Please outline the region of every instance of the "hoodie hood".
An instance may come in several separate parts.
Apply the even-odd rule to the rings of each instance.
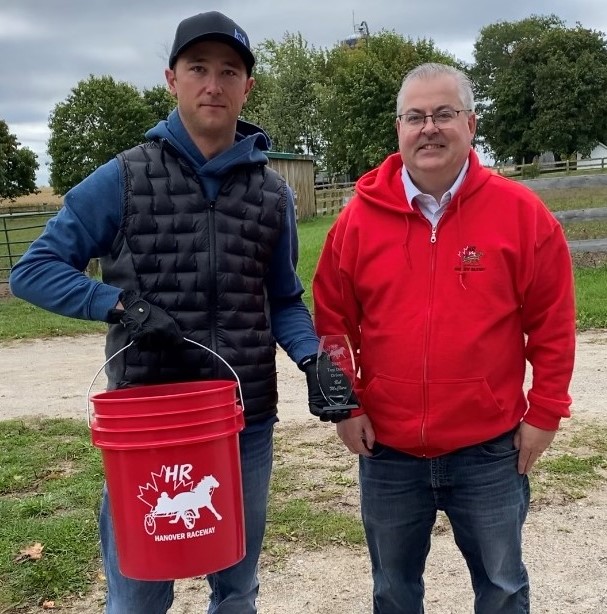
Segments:
[[[167,141],[184,157],[200,179],[206,198],[215,199],[218,193],[224,178],[234,167],[248,164],[255,165],[264,165],[268,163],[268,159],[264,152],[271,148],[271,139],[264,130],[254,124],[241,120],[237,121],[235,140],[233,146],[209,160],[205,158],[192,139],[183,124],[179,115],[178,109],[174,109],[167,119],[161,121],[153,128],[146,132],[145,137],[151,141]]]
[[[380,166],[361,177],[356,184],[355,189],[357,194],[362,202],[368,205],[380,208],[391,213],[417,215],[421,215],[407,200],[402,178],[402,171],[403,163],[399,152],[389,156]],[[475,152],[471,149],[469,155],[469,168],[465,179],[454,198],[453,205],[449,209],[451,213],[455,213],[457,224],[457,233],[461,244],[463,235],[463,226],[461,209],[467,199],[484,185],[492,176],[491,172],[482,166]],[[409,243],[410,218],[406,215],[403,241],[406,261],[410,269],[412,265]],[[460,265],[458,269],[459,283],[462,288],[466,290],[464,259],[464,252],[460,251]],[[432,231],[432,242],[436,240],[436,226]]]
[[[401,175],[403,164],[400,153],[394,153],[386,158],[382,164],[360,177],[355,186],[356,193],[368,204],[392,211],[401,213],[414,212],[411,204],[407,201]],[[466,178],[457,193],[455,200],[460,201],[480,189],[491,176],[491,173],[480,164],[478,157],[474,151],[470,149],[469,160],[470,166]]]

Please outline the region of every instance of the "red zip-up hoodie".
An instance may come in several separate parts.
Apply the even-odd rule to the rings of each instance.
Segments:
[[[357,182],[355,194],[329,231],[313,282],[315,324],[319,334],[347,334],[358,356],[359,376],[355,389],[380,443],[414,455],[432,457],[493,438],[515,427],[522,418],[531,425],[547,430],[557,430],[561,418],[569,416],[570,399],[568,389],[572,373],[575,342],[575,312],[571,259],[561,226],[536,195],[525,187],[485,170],[471,150],[467,176],[434,230],[418,209],[407,202],[401,177],[402,159],[395,153]],[[526,358],[533,367],[533,382],[526,399],[523,389]]]

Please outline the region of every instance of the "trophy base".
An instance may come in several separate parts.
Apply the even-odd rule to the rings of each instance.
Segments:
[[[333,404],[331,405],[325,406],[324,405],[323,410],[327,411],[328,410],[348,410],[359,409],[359,405],[355,404]]]

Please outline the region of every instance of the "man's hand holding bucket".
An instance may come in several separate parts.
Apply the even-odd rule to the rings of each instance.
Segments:
[[[127,329],[130,339],[135,342],[139,349],[148,350],[155,350],[178,345],[184,342],[184,335],[175,321],[166,311],[141,298],[135,291],[122,291],[117,307],[111,310],[109,316],[110,323],[120,323]]]

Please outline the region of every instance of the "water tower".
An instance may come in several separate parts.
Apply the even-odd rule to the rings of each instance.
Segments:
[[[347,37],[343,42],[346,45],[351,48],[354,48],[363,41],[367,42],[369,35],[369,29],[368,25],[366,21],[361,21],[359,24],[353,23],[354,28],[354,32]]]

